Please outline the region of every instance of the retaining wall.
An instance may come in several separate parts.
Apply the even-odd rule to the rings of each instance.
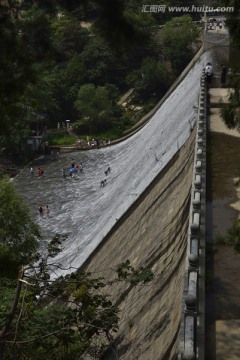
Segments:
[[[131,359],[154,360],[163,359],[168,360],[176,358],[179,340],[179,334],[182,312],[182,302],[187,250],[187,236],[189,225],[189,211],[194,160],[196,129],[193,129],[189,139],[138,200],[117,223],[110,233],[91,256],[85,265],[84,270],[97,273],[111,279],[112,273],[111,269],[128,259],[134,267],[142,266],[150,266],[155,275],[154,281],[148,285],[132,287],[128,285],[115,285],[110,288],[113,299],[119,306],[121,310],[119,331],[116,340],[105,354],[102,359]]]
[[[150,266],[156,276],[152,283],[144,286],[114,285],[108,291],[121,310],[119,331],[116,339],[101,358],[105,360],[123,359],[130,360],[136,359],[145,360],[204,359],[204,292],[205,276],[204,272],[205,258],[204,235],[205,225],[204,214],[205,198],[206,124],[204,123],[206,94],[205,87],[205,79],[203,75],[197,124],[186,143],[136,202],[116,224],[108,235],[85,263],[83,269],[111,279],[113,268],[128,259],[134,267],[143,266]]]

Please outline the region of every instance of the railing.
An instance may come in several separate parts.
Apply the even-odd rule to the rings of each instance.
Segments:
[[[177,360],[193,360],[197,359],[204,360],[205,350],[204,336],[205,330],[205,237],[205,221],[206,199],[206,144],[207,128],[206,119],[207,119],[206,108],[207,108],[206,85],[204,70],[201,80],[201,92],[199,102],[197,129],[193,175],[191,200],[189,222],[188,245],[187,264],[185,280],[183,312],[181,324],[179,351],[177,355]]]

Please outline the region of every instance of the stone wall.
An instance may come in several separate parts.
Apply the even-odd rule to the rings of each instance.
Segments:
[[[103,357],[106,360],[122,359],[131,360],[136,359],[147,360],[174,359],[177,353],[179,329],[181,320],[183,288],[187,257],[187,237],[189,222],[189,207],[191,192],[195,139],[196,132],[194,128],[189,139],[149,187],[128,211],[118,222],[101,244],[84,265],[84,271],[96,272],[98,276],[102,275],[111,279],[113,268],[128,259],[134,267],[142,266],[149,266],[155,274],[155,280],[149,284],[132,287],[125,284],[111,286],[111,293],[121,310],[120,317],[120,327],[115,341]]]

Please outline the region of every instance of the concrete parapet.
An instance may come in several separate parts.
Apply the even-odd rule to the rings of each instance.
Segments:
[[[194,349],[195,341],[194,337],[195,333],[195,321],[194,316],[186,316],[185,319],[185,330],[186,328],[185,335],[184,344],[185,344],[183,353],[182,354],[182,359],[185,360],[194,360],[195,358],[195,354]]]
[[[198,191],[197,190],[194,194],[193,205],[194,210],[200,209],[201,207],[201,193]]]
[[[202,179],[201,175],[197,174],[195,174],[195,177],[194,184],[193,184],[196,189],[201,189],[202,185]]]
[[[202,160],[201,162],[200,160],[196,162],[196,166],[195,167],[196,173],[201,173],[202,171],[203,165]]]
[[[204,285],[205,253],[204,249],[205,237],[205,228],[206,186],[205,182],[206,174],[206,123],[207,119],[206,108],[206,91],[205,76],[203,75],[201,79],[201,93],[199,101],[199,105],[196,142],[195,149],[194,167],[192,185],[190,212],[189,232],[188,241],[188,264],[185,276],[184,303],[180,334],[181,334],[179,346],[178,359],[189,359],[193,360],[197,359],[204,360],[205,356],[204,333],[204,311],[205,307],[204,298]],[[202,311],[198,311],[200,307]]]
[[[189,266],[188,264],[189,270],[194,270],[198,269],[199,263],[199,241],[200,240],[192,238],[194,239],[191,239],[191,242],[190,246],[191,246],[190,250],[190,254],[188,256]]]

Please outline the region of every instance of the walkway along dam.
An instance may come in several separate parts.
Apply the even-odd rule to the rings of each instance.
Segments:
[[[198,136],[204,133],[204,127],[199,129],[199,118],[202,114],[201,84],[204,88],[202,70],[211,55],[205,53],[195,64],[146,125],[131,137],[120,143],[108,148],[62,154],[55,162],[41,157],[33,163],[34,167],[43,166],[45,173],[43,178],[29,177],[29,169],[24,169],[15,181],[17,189],[26,197],[32,212],[44,231],[46,240],[55,233],[63,233],[68,235],[62,251],[55,260],[60,262],[66,270],[57,272],[56,276],[78,268],[111,278],[111,270],[128,258],[134,267],[147,266],[153,270],[155,278],[151,284],[143,286],[116,285],[111,291],[113,298],[121,308],[121,319],[119,333],[110,350],[104,354],[104,359],[136,359],[147,360],[194,359],[196,354],[196,294],[198,258],[200,217],[194,214],[189,226],[189,209],[192,209],[192,185],[194,181],[201,182],[201,173],[204,167],[204,151],[201,147],[204,142],[204,137],[197,142]],[[82,162],[85,170],[76,180],[63,180],[60,169],[70,167],[71,159]],[[182,317],[183,291],[189,264],[189,255],[195,269],[191,278],[191,288],[185,287],[185,292],[188,296],[187,309],[190,313],[188,317]],[[38,219],[38,209],[40,203],[49,204],[51,211],[50,218]],[[104,171],[109,165],[112,171],[107,177],[107,185],[100,189],[100,182],[104,176]],[[202,201],[200,191],[195,200]],[[190,239],[197,240],[190,245]],[[194,171],[199,171],[197,179]],[[125,295],[118,298],[120,292]]]

